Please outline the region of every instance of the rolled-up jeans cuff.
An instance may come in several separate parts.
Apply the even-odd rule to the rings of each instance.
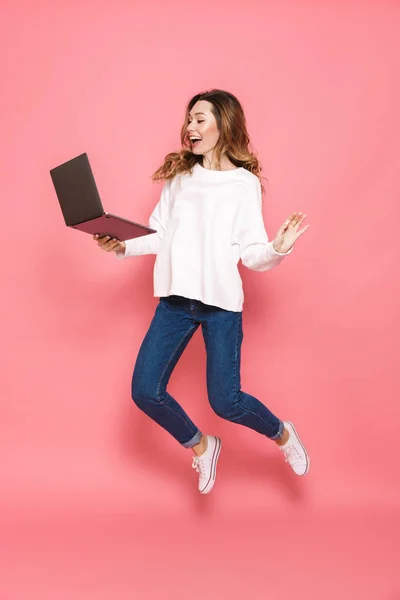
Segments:
[[[271,437],[270,439],[272,440],[276,440],[281,439],[283,434],[284,428],[284,424],[281,420],[279,423],[279,428],[277,434]]]
[[[198,430],[191,440],[182,444],[183,447],[187,448],[191,448],[196,445],[200,442],[202,437],[202,433]]]

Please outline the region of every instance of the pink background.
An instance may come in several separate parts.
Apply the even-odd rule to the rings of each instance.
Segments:
[[[0,462],[0,600],[242,599],[275,600],[283,598],[395,600],[400,598],[399,555],[399,286],[398,265],[400,94],[400,4],[395,2],[275,2],[249,1],[155,2],[64,0],[57,2],[1,2],[1,125],[0,168],[2,235]],[[48,169],[82,152],[88,153],[106,209],[145,223],[162,189],[149,179],[167,152],[177,149],[185,103],[195,93],[216,86],[237,94],[245,108],[251,137],[269,182],[263,213],[271,239],[284,218],[297,209],[308,214],[310,229],[281,267],[264,274],[241,269],[245,288],[242,388],[264,400],[281,418],[294,420],[311,454],[311,472],[303,481],[290,473],[275,446],[253,432],[219,420],[206,402],[205,353],[199,331],[172,376],[170,389],[202,429],[224,437],[217,484],[210,497],[199,497],[190,454],[136,409],[129,397],[133,363],[158,301],[152,297],[152,256],[120,261],[100,251],[88,235],[65,228],[51,182]]]

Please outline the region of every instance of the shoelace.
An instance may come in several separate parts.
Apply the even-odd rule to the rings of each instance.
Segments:
[[[202,476],[204,476],[204,467],[200,457],[198,457],[194,456],[193,459],[192,466],[196,471],[198,473]]]
[[[285,457],[285,462],[289,462],[293,463],[297,461],[301,461],[301,456],[296,446],[292,445],[287,448],[283,450]]]

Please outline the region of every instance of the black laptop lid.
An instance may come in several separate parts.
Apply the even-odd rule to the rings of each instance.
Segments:
[[[70,226],[75,225],[94,218],[100,217],[104,212],[103,208],[88,158],[86,152],[50,170],[50,173],[64,218],[66,225]]]

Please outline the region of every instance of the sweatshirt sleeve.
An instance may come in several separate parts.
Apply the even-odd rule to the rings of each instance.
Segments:
[[[247,190],[243,197],[237,220],[235,239],[235,243],[239,244],[240,248],[240,257],[242,262],[247,268],[258,271],[265,271],[277,266],[282,262],[283,258],[292,252],[293,247],[286,253],[278,253],[273,247],[272,241],[269,241],[264,224],[262,212],[262,198],[260,182],[256,181],[255,186],[246,186]]]
[[[123,259],[128,257],[149,254],[157,254],[159,249],[170,214],[171,180],[167,180],[164,185],[161,192],[160,199],[149,218],[149,227],[155,229],[156,233],[149,234],[139,237],[124,241],[126,246],[125,251],[115,253],[118,259]]]

